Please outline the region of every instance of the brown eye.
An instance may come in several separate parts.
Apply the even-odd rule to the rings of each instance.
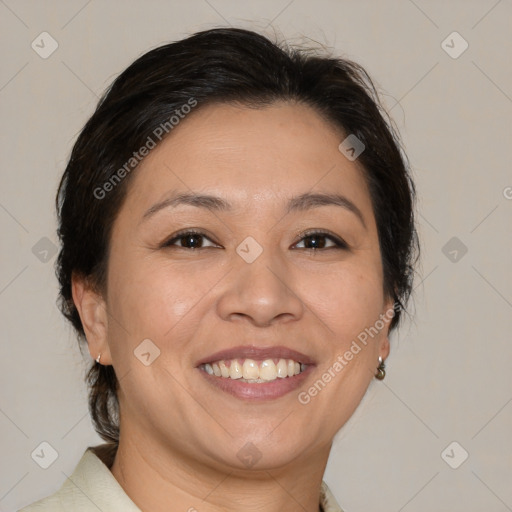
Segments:
[[[203,233],[189,230],[179,233],[171,238],[171,239],[164,243],[163,247],[172,247],[174,246],[180,248],[193,249],[197,249],[209,247],[216,247],[216,244],[209,245],[205,246],[204,244],[204,240],[211,240]]]
[[[304,247],[299,247],[310,250],[329,249],[348,249],[347,245],[344,241],[333,235],[323,232],[310,232],[305,234],[299,244],[304,242]],[[297,247],[298,243],[294,246]],[[330,245],[328,245],[330,241]]]

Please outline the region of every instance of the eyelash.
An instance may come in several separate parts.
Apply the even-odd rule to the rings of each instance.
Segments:
[[[298,243],[309,237],[318,236],[323,236],[332,241],[336,246],[324,248],[304,248],[304,250],[313,251],[335,249],[348,250],[349,247],[345,241],[338,237],[326,231],[311,230],[299,233],[301,234],[296,235],[301,237]],[[206,234],[200,231],[192,229],[187,229],[173,235],[171,239],[163,243],[162,247],[167,248],[173,247],[174,243],[187,235],[197,235],[202,236],[214,243]],[[176,246],[174,247],[181,249],[196,250],[205,249],[209,247],[191,248]]]

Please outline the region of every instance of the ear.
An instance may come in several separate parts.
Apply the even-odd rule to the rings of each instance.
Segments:
[[[395,302],[393,298],[388,298],[385,302],[383,311],[381,317],[382,320],[385,324],[382,330],[383,334],[381,337],[379,349],[379,354],[384,361],[388,357],[390,350],[389,334],[390,324],[395,314],[394,306]]]
[[[74,303],[78,311],[85,333],[91,357],[95,359],[101,354],[100,364],[111,365],[112,363],[107,334],[108,332],[108,317],[105,300],[100,294],[96,292],[85,277],[79,276],[73,273],[72,278],[72,295]]]

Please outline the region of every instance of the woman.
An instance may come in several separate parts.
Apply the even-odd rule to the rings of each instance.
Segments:
[[[58,492],[22,510],[149,511],[341,511],[323,478],[333,438],[356,409],[373,378],[384,379],[390,332],[396,328],[410,293],[417,242],[413,213],[414,187],[402,157],[396,133],[383,117],[375,90],[364,70],[353,62],[281,47],[252,31],[216,28],[155,49],[136,60],[117,78],[82,131],[74,147],[57,195],[61,249],[57,263],[61,308],[95,361],[88,375],[90,410],[96,429],[106,443],[86,450],[73,475]]]

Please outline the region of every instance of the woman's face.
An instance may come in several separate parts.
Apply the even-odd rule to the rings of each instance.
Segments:
[[[385,359],[389,350],[387,313],[393,304],[383,294],[383,274],[376,225],[369,193],[360,168],[337,149],[344,137],[307,106],[280,103],[259,110],[219,104],[198,109],[173,130],[168,138],[149,153],[132,178],[127,197],[113,227],[105,308],[97,312],[105,333],[90,336],[91,355],[102,352],[101,364],[112,364],[118,377],[122,436],[126,434],[142,443],[215,468],[262,468],[275,468],[310,458],[329,447],[335,434],[354,412],[376,371],[379,354]],[[161,208],[155,206],[180,194],[213,196],[217,199],[175,201]],[[220,376],[210,375],[200,363],[222,360],[226,360]],[[296,367],[288,359],[308,362],[304,372],[291,378],[286,372]],[[245,375],[272,380],[254,383],[221,375],[227,370],[234,377]],[[337,204],[306,196],[322,194],[343,196]],[[224,355],[216,353],[236,348],[234,353]],[[251,347],[269,352],[243,351]],[[183,235],[191,230],[202,234]]]

